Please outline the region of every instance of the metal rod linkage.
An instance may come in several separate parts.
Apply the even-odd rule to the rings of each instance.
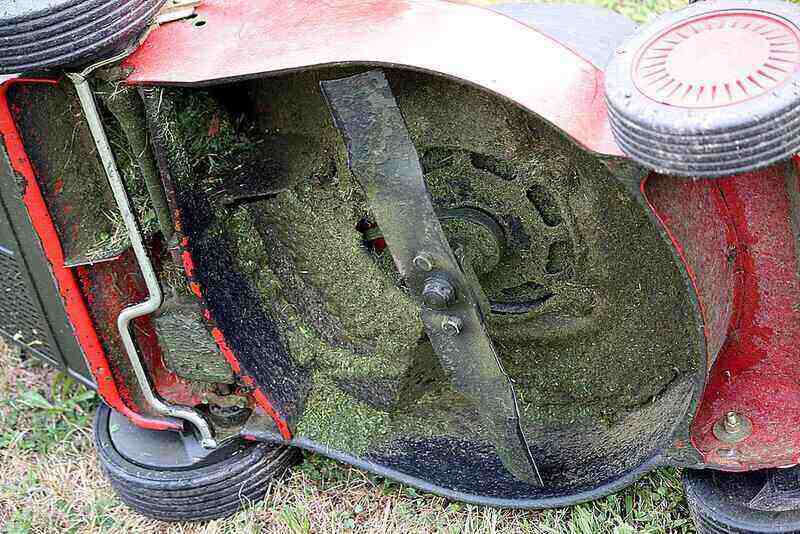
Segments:
[[[75,87],[84,113],[106,173],[116,202],[128,233],[134,253],[148,291],[148,297],[144,302],[128,307],[121,311],[117,319],[117,326],[126,352],[145,400],[158,413],[164,416],[182,419],[192,423],[200,434],[202,447],[215,448],[217,444],[212,430],[205,418],[197,411],[192,408],[168,404],[159,398],[153,390],[130,331],[131,320],[154,313],[162,304],[162,292],[158,279],[143,242],[136,218],[131,209],[130,202],[117,166],[97,108],[95,98],[87,79],[88,69],[80,73],[71,73],[67,74]]]

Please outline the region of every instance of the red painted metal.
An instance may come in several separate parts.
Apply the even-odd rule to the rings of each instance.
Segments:
[[[473,6],[439,0],[206,0],[197,9],[197,18],[167,24],[153,31],[142,45],[123,65],[134,70],[127,80],[133,84],[167,84],[190,85],[216,83],[321,66],[356,64],[395,66],[431,72],[479,86],[511,100],[550,122],[590,151],[611,155],[622,155],[610,132],[603,92],[603,72],[560,43],[504,15]]]
[[[734,268],[730,259],[733,248],[731,231],[724,199],[713,181],[693,181],[680,178],[652,174],[641,183],[641,191],[665,229],[681,259],[695,289],[704,322],[709,368],[724,343],[733,309],[733,297],[735,282]]]
[[[147,297],[146,288],[133,254],[130,249],[113,261],[98,263],[77,268],[82,291],[100,339],[109,353],[125,359],[125,350],[116,327],[116,319],[121,311],[128,306],[141,302]],[[195,406],[204,402],[200,389],[171,372],[164,364],[160,343],[151,318],[147,316],[135,319],[132,325],[132,332],[142,360],[149,373],[154,388],[161,398],[174,404],[189,406]],[[126,384],[130,381],[136,382],[128,365],[112,363],[111,367],[122,398],[126,404],[140,410]]]
[[[780,164],[763,170],[714,181],[683,182],[663,177],[652,182],[646,190],[656,209],[688,254],[687,261],[709,278],[710,284],[698,284],[701,299],[715,311],[718,327],[723,317],[728,317],[723,345],[710,371],[708,385],[692,426],[692,442],[709,466],[734,471],[793,465],[800,462],[800,368],[797,364],[797,352],[800,345],[800,280],[797,273],[796,238],[793,232],[787,180],[798,180],[795,170]],[[713,427],[729,410],[747,416],[752,423],[752,435],[738,443],[726,443],[715,438]],[[710,242],[706,225],[716,221],[724,222],[724,227],[716,226],[711,233],[715,237]],[[726,250],[724,264],[719,255]]]
[[[128,417],[140,427],[154,429],[177,429],[181,427],[139,414],[124,402],[113,376],[109,363],[90,316],[73,270],[64,266],[64,254],[56,231],[41,192],[36,176],[21,139],[8,102],[7,91],[15,83],[39,83],[56,84],[54,80],[38,80],[11,78],[0,85],[0,131],[13,168],[25,181],[23,200],[34,228],[41,241],[42,247],[63,301],[66,313],[81,346],[97,385],[99,393],[105,402]]]
[[[779,465],[794,465],[800,461],[800,368],[797,364],[797,352],[800,345],[800,281],[797,276],[796,237],[792,230],[787,180],[797,180],[797,174],[780,164],[765,170],[725,179],[718,184],[730,211],[737,239],[736,266],[740,274],[735,296],[735,313],[729,328],[727,341],[710,376],[709,385],[693,427],[693,443],[705,456],[707,463],[733,470],[754,469]],[[753,425],[753,436],[740,443],[732,445],[719,442],[713,435],[713,426],[726,412],[733,410],[748,417]]]

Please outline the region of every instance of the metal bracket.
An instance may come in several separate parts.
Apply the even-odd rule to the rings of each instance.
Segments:
[[[381,71],[372,71],[352,77],[321,82],[322,91],[332,112],[334,122],[347,143],[350,168],[364,189],[397,267],[411,291],[423,301],[421,317],[432,346],[456,389],[473,403],[486,436],[509,471],[522,480],[542,485],[539,472],[520,426],[520,418],[514,388],[505,372],[484,326],[480,302],[485,299],[479,286],[472,285],[451,249],[432,204],[423,176],[418,156],[386,77]]]
[[[156,16],[155,20],[158,25],[179,20],[192,17],[196,13],[196,9],[202,2],[202,0],[168,0]]]
[[[155,412],[163,416],[182,419],[192,423],[199,433],[201,445],[206,448],[217,448],[217,443],[212,429],[204,417],[197,411],[188,407],[171,405],[160,399],[153,390],[130,331],[130,324],[133,319],[153,313],[160,307],[163,299],[158,279],[146,249],[122,179],[119,173],[97,106],[93,92],[87,78],[93,70],[114,60],[110,58],[79,73],[67,73],[77,92],[86,119],[102,162],[117,205],[128,233],[134,253],[148,292],[148,298],[143,302],[124,309],[117,318],[117,326],[127,355],[145,400]]]

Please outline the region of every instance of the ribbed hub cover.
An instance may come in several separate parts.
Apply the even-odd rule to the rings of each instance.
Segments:
[[[787,159],[800,151],[800,8],[795,4],[770,0],[717,0],[694,3],[683,9],[663,15],[645,27],[618,48],[605,73],[606,98],[611,129],[621,149],[634,160],[661,173],[691,177],[723,177],[759,169]]]
[[[762,95],[786,81],[800,64],[800,37],[796,28],[779,18],[763,12],[744,10],[719,12],[696,17],[674,25],[655,37],[640,50],[634,64],[634,81],[640,91],[652,99],[665,104],[688,108],[718,107],[737,103]]]

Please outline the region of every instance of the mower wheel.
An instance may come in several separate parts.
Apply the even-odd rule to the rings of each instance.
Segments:
[[[757,533],[800,533],[800,502],[797,498],[800,493],[800,484],[795,484],[797,467],[789,470],[766,470],[743,473],[731,473],[709,470],[685,470],[683,478],[688,503],[699,534],[738,533],[742,534]],[[784,487],[780,480],[789,474],[795,481],[792,488]]]
[[[238,440],[211,452],[203,450],[192,435],[167,431],[152,431],[137,428],[125,418],[103,404],[97,410],[94,421],[94,437],[101,468],[119,497],[128,506],[144,516],[163,521],[206,521],[230,516],[247,505],[263,499],[272,483],[300,458],[299,450],[279,445]]]
[[[111,55],[121,50],[140,34],[157,13],[166,0],[0,0],[0,75],[37,71],[56,67],[73,66]]]
[[[714,2],[700,2],[662,16],[643,28],[618,48],[606,71],[606,93],[611,129],[622,151],[644,166],[666,174],[691,177],[722,177],[755,170],[789,158],[800,150],[800,12],[797,5],[780,1],[719,0]]]

